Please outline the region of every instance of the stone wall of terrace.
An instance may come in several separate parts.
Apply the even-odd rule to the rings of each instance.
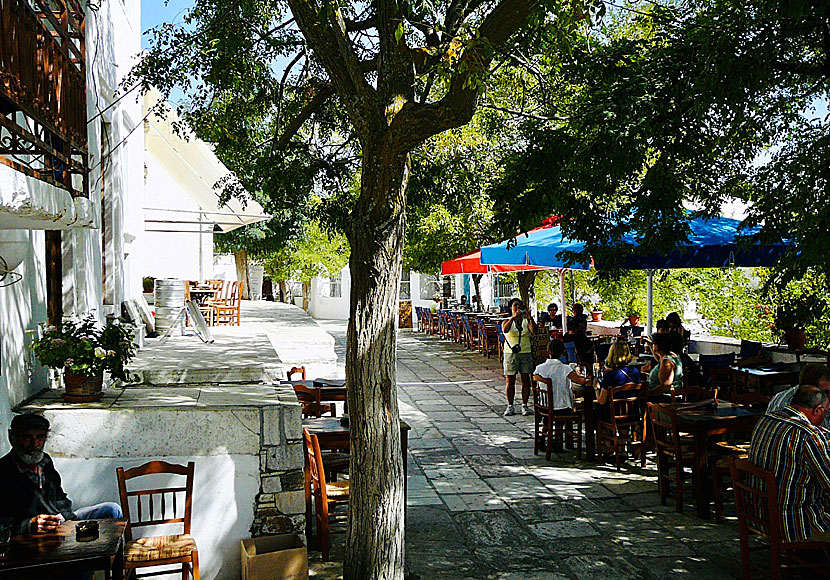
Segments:
[[[209,579],[239,579],[239,540],[256,535],[304,530],[303,462],[299,404],[291,387],[262,384],[230,384],[108,389],[100,402],[81,405],[63,403],[59,391],[47,391],[18,410],[43,414],[52,423],[47,448],[62,478],[64,488],[76,507],[104,501],[118,501],[116,467],[133,467],[158,458],[173,463],[195,462],[194,503],[192,531],[199,547],[202,578]]]

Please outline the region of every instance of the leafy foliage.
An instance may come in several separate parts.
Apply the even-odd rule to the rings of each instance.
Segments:
[[[136,350],[130,331],[114,321],[108,321],[102,329],[91,315],[79,321],[64,320],[59,328],[52,326],[47,327],[42,338],[37,339],[32,343],[32,348],[41,364],[56,369],[62,369],[85,376],[95,376],[107,371],[115,378],[125,381],[129,380],[125,366],[134,357]]]

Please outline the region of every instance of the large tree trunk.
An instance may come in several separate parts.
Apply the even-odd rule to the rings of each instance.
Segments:
[[[309,306],[311,283],[310,281],[302,281],[302,289],[303,309],[308,312]]]
[[[246,250],[243,249],[234,251],[235,264],[237,273],[237,280],[244,282],[241,299],[249,299],[250,283],[247,254]]]
[[[363,152],[361,194],[352,213],[349,236],[351,246],[350,267],[351,274],[350,315],[347,337],[346,364],[351,447],[350,494],[344,573],[345,580],[402,580],[404,567],[404,479],[396,387],[396,342],[398,298],[405,224],[405,190],[408,178],[408,153],[396,153],[371,142],[365,142]]]
[[[517,273],[517,279],[519,287],[520,296],[531,315],[535,316],[536,311],[535,282],[537,271],[523,271]]]
[[[279,301],[283,303],[288,303],[289,301],[286,280],[278,280],[277,282],[279,290]]]

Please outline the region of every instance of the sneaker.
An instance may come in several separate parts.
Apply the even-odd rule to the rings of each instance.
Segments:
[[[521,414],[524,416],[528,416],[533,414],[533,410],[526,404],[523,404],[522,407]]]
[[[507,405],[506,409],[503,414],[503,416],[511,416],[515,415],[515,410],[514,405],[510,404],[508,405]]]

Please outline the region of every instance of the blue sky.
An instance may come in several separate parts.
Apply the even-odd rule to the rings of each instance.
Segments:
[[[194,0],[141,0],[141,29],[143,34],[147,30],[164,22],[176,22],[181,23],[184,12],[193,5]],[[142,34],[142,48],[148,48],[148,35]]]

